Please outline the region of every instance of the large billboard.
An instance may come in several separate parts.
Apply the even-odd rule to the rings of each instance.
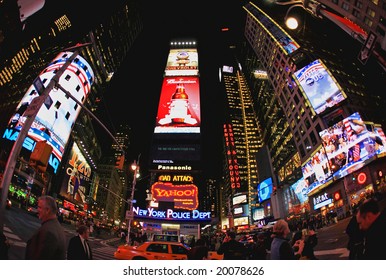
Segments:
[[[23,144],[24,148],[32,152],[37,141],[45,141],[52,146],[53,150],[49,160],[47,169],[56,173],[61,160],[70,134],[81,108],[76,102],[69,97],[59,88],[54,88],[45,99],[44,103],[39,110],[33,123]],[[47,85],[72,54],[72,52],[61,52],[39,75],[37,81],[41,81],[43,88],[35,88],[37,82],[31,85],[18,105],[15,113],[11,118],[2,138],[15,141],[27,118],[26,113],[33,99],[40,96]],[[84,103],[90,91],[91,86],[94,80],[94,74],[90,66],[82,57],[78,55],[67,68],[60,78],[59,84],[70,93],[79,103]]]
[[[310,102],[316,114],[320,114],[328,108],[335,106],[346,98],[346,96],[343,91],[333,77],[327,70],[326,66],[319,60],[316,60],[311,63],[297,71],[294,74],[298,81],[306,96]]]
[[[171,49],[169,53],[165,70],[165,76],[198,76],[198,56],[197,49]]]
[[[85,158],[76,144],[74,144],[71,150],[71,152],[67,160],[64,165],[66,171],[66,175],[64,176],[60,190],[60,194],[67,200],[76,204],[82,204],[86,203],[86,198],[88,197],[92,181],[92,171],[90,166]]]
[[[271,198],[271,195],[273,191],[273,182],[271,177],[270,177],[268,178],[267,178],[258,184],[257,188],[259,204],[266,200]]]
[[[198,77],[186,77],[181,76],[177,77],[164,77],[156,120],[155,133],[200,133],[201,116],[200,113],[200,102],[199,79]]]
[[[358,112],[357,112],[339,122],[327,129],[319,132],[325,152],[329,161],[330,166],[333,173],[334,179],[338,179],[347,175],[361,168],[373,160],[379,155],[384,154],[384,147],[386,143],[382,129],[369,127],[365,123]]]

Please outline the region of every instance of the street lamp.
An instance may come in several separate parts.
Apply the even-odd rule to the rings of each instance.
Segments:
[[[133,171],[134,172],[133,177],[131,195],[129,200],[128,198],[129,206],[128,224],[127,237],[127,244],[130,245],[130,239],[131,223],[133,219],[133,207],[135,190],[137,179],[138,176],[139,178],[139,162],[140,154],[138,157],[138,160],[133,162],[131,166],[131,168]]]
[[[277,5],[283,5],[281,6],[291,5],[287,11],[285,16],[284,19],[286,25],[289,29],[293,30],[297,28],[299,24],[296,18],[288,16],[290,12],[293,8],[298,7],[299,7],[311,14],[312,16],[320,18],[323,18],[320,12],[321,8],[321,4],[318,2],[314,0],[290,0],[292,1],[281,2],[275,1],[276,6]]]
[[[71,64],[75,58],[80,54],[76,48],[73,53],[59,69],[42,92],[40,96],[33,99],[33,105],[34,110],[30,110],[26,119],[11,150],[4,170],[3,177],[1,184],[0,216],[0,232],[3,232],[4,216],[5,203],[8,196],[9,187],[15,168],[18,157],[25,139],[37,115],[39,110],[45,101],[49,94],[56,86],[59,82],[59,80],[62,75]],[[30,105],[31,109],[33,107]]]

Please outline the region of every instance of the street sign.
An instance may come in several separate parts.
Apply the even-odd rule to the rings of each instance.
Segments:
[[[358,58],[360,62],[364,65],[366,64],[372,52],[374,47],[377,40],[377,35],[371,31],[370,31],[365,42],[362,47],[360,52],[359,53]]]
[[[126,210],[126,213],[125,218],[128,220],[133,219],[134,216],[132,211]]]
[[[33,84],[35,88],[39,95],[43,95],[42,94],[44,91],[45,87],[41,79],[40,80],[40,76],[38,76],[33,82]]]

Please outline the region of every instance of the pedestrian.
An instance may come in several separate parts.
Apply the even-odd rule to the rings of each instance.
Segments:
[[[249,250],[249,254],[248,259],[259,260],[266,260],[267,258],[267,250],[265,244],[265,238],[263,234],[255,234],[253,237],[253,243],[248,246]]]
[[[381,211],[377,201],[373,197],[364,201],[359,207],[359,209],[356,215],[357,222],[361,230],[364,231],[364,244],[363,259],[368,260],[386,260],[386,214],[385,210]]]
[[[362,259],[363,257],[364,243],[364,231],[361,230],[357,221],[356,215],[359,209],[355,208],[353,210],[353,214],[346,228],[345,232],[348,236],[349,240],[348,241],[347,248],[349,251],[349,259]]]
[[[225,260],[242,260],[247,258],[247,250],[245,246],[240,242],[236,240],[236,235],[234,231],[230,231],[228,230],[222,244],[221,244],[219,250],[218,248],[217,253],[220,255],[224,255],[223,258]]]
[[[78,235],[73,236],[69,241],[68,247],[67,250],[67,259],[70,260],[91,260],[92,258],[92,251],[90,246],[88,242],[89,234],[89,227],[85,225],[80,225],[77,231]]]
[[[270,247],[271,255],[271,260],[293,260],[301,258],[304,245],[304,241],[301,239],[297,240],[291,247],[290,240],[287,238],[290,233],[290,230],[288,224],[284,219],[280,219],[274,224],[273,229],[271,248]]]
[[[192,236],[192,237],[189,244],[190,247],[194,247],[196,243],[195,236]]]
[[[318,243],[318,239],[317,234],[312,226],[307,232],[307,233],[304,237],[304,246],[301,259],[313,260],[317,260],[317,258],[314,253],[314,249]]]
[[[190,249],[187,256],[188,260],[204,260],[208,259],[208,256],[209,250],[203,239],[199,238],[196,242],[195,246]]]
[[[66,237],[63,229],[57,218],[57,205],[55,199],[50,196],[41,196],[38,200],[38,217],[41,221],[41,226],[38,230],[27,242],[25,259],[29,260],[62,260],[66,259]]]

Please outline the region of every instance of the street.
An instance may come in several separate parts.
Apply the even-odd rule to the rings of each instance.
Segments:
[[[9,210],[6,209],[4,233],[11,242],[11,246],[8,257],[12,260],[23,260],[26,246],[26,242],[37,229],[40,225],[40,221],[37,217],[30,214],[26,211],[17,207],[13,207]],[[317,230],[318,239],[318,243],[315,249],[315,254],[319,260],[344,260],[348,259],[348,252],[346,248],[348,238],[344,231],[350,219],[346,218],[335,224],[330,225]],[[89,241],[92,249],[95,260],[110,260],[114,259],[113,254],[121,240],[116,236],[105,234],[98,236],[91,236]],[[62,224],[68,239],[76,234],[75,225],[66,224]]]

